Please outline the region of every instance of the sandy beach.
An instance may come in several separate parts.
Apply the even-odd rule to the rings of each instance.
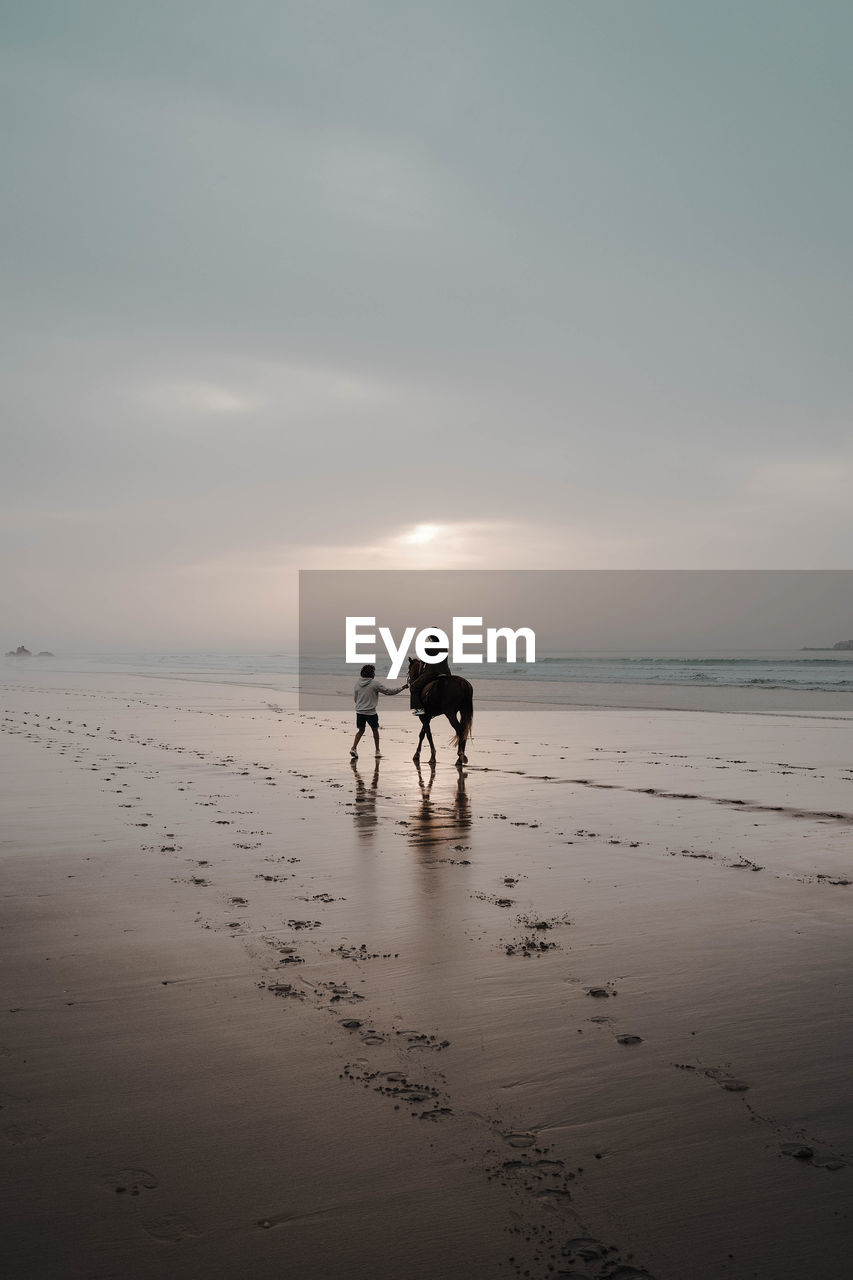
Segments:
[[[0,530],[0,1266],[10,1280],[845,1280],[853,1258],[853,367],[849,352],[853,4],[500,3],[39,0],[2,6],[3,172]],[[415,760],[420,704],[439,754]]]
[[[561,1277],[576,1280],[826,1280],[843,1275],[853,1243],[850,967],[853,878],[853,755],[848,717],[572,706],[544,714],[477,709],[469,767],[458,773],[441,729],[437,769],[411,763],[415,734],[403,703],[383,706],[383,758],[348,759],[352,717],[296,711],[291,699],[261,686],[107,673],[71,674],[26,667],[2,676],[2,1107],[5,1258],[14,1277],[297,1277]]]

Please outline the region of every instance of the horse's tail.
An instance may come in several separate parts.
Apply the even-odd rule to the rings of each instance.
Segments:
[[[466,680],[462,680],[459,713],[459,723],[453,744],[459,749],[464,750],[465,744],[472,736],[473,712],[473,686]]]

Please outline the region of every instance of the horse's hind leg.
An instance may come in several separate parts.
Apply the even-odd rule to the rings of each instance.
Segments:
[[[445,712],[446,716],[454,731],[457,741],[457,765],[461,765],[467,763],[467,756],[465,753],[465,740],[462,736],[461,727],[461,713],[453,713]]]

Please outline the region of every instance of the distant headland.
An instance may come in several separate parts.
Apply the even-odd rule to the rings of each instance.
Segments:
[[[35,655],[23,645],[19,645],[16,649],[7,651],[5,657],[31,657]],[[34,656],[38,657],[52,657],[56,656],[51,651],[44,650],[39,652]]]
[[[831,646],[804,646],[802,651],[818,652],[835,651],[853,651],[853,639],[850,640],[840,641]]]

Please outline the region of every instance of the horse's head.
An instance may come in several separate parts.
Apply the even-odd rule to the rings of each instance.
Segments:
[[[409,657],[408,662],[408,674],[410,680],[418,677],[424,668],[424,664],[418,657]]]

